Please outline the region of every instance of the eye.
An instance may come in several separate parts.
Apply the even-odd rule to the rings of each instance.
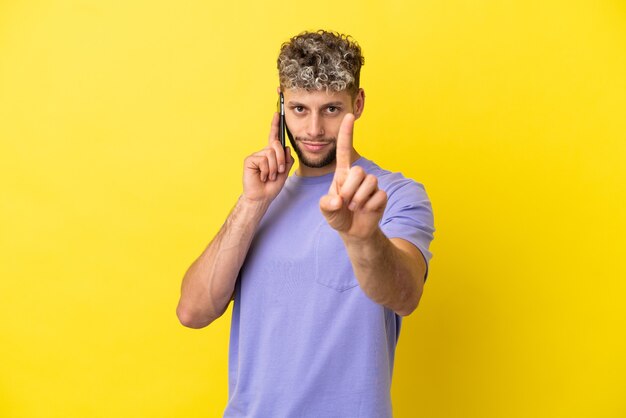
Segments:
[[[302,113],[304,111],[304,107],[302,106],[295,106],[294,109],[296,113]]]
[[[331,113],[335,113],[339,111],[339,109],[337,107],[333,106],[329,106],[327,109],[328,112]]]

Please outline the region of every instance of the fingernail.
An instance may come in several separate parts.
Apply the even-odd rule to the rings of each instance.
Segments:
[[[349,210],[354,211],[357,205],[356,202],[351,202],[349,205]]]
[[[284,164],[281,164],[279,167],[279,172],[282,173],[285,171],[285,168]]]
[[[341,205],[341,198],[338,196],[336,196],[332,201],[333,206],[337,206],[337,207]]]
[[[273,173],[271,176],[271,180],[274,181],[276,178],[276,173]]]

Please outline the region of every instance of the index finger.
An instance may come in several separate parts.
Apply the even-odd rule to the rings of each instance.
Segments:
[[[270,146],[271,146],[274,141],[279,141],[278,135],[279,125],[279,113],[275,112],[272,120],[270,133],[269,135],[268,142]]]
[[[285,169],[285,150],[281,143],[278,135],[280,126],[280,117],[279,113],[275,112],[273,117],[268,143],[269,141],[269,148],[274,150],[276,156],[276,160],[278,165],[278,172],[283,173]]]
[[[351,158],[353,146],[353,130],[355,118],[353,114],[349,113],[344,116],[340,127],[337,140],[336,155],[336,167],[343,169],[350,169],[351,163]]]

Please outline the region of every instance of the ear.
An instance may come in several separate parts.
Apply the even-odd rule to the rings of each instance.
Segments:
[[[277,88],[277,94],[280,94],[281,91],[280,84]]]
[[[364,109],[365,100],[365,96],[363,88],[360,88],[357,93],[357,94],[353,103],[353,113],[355,117],[355,120],[359,118],[361,115]]]

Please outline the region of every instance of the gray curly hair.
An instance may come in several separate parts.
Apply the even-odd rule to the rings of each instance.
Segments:
[[[354,98],[359,89],[360,79],[360,70],[364,62],[360,47],[350,36],[328,31],[320,30],[316,32],[304,32],[292,38],[289,42],[283,43],[277,61],[281,89],[288,89],[323,90],[337,92],[347,90]]]

